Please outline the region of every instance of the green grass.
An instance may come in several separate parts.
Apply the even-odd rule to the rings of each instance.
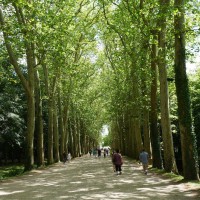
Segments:
[[[149,169],[151,172],[155,172],[156,174],[160,174],[162,176],[170,179],[176,182],[188,182],[186,183],[191,184],[195,186],[195,185],[198,186],[200,185],[200,182],[198,181],[190,181],[184,180],[184,177],[183,176],[172,173],[169,173],[162,169],[151,168]]]
[[[171,172],[172,173],[167,172],[163,169],[150,168],[150,171],[153,172],[154,172],[163,176],[164,177],[172,179],[174,181],[178,182],[179,181],[183,181],[184,177],[183,179],[183,176],[175,174]]]
[[[23,173],[24,171],[24,166],[20,165],[11,165],[9,166],[1,166],[0,169],[0,180],[5,179],[9,177],[17,176]]]

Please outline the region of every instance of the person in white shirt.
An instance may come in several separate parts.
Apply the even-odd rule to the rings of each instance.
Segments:
[[[71,160],[71,153],[69,151],[67,157],[68,162],[72,161]]]

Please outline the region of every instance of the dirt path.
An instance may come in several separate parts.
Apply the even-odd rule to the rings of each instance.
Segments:
[[[133,163],[125,159],[123,167],[123,174],[118,176],[114,174],[110,158],[97,158],[86,156],[74,159],[69,163],[65,165],[61,163],[56,164],[48,169],[42,170],[36,170],[25,175],[0,182],[0,200],[19,200],[42,199],[49,200],[68,199],[72,200],[73,199],[80,200],[78,199],[94,200],[131,199],[129,200],[138,199],[151,199],[155,200],[158,199],[177,200],[200,199],[200,184],[198,188],[194,188],[185,183],[174,183],[157,175],[150,173],[147,176],[141,173],[141,166],[136,163]]]

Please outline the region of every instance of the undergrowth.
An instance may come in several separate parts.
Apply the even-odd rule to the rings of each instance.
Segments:
[[[23,174],[24,170],[24,166],[22,165],[13,165],[11,166],[1,166],[0,169],[0,180],[5,179],[9,177],[12,177],[17,176],[21,174]]]

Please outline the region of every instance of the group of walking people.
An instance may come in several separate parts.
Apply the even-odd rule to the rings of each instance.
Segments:
[[[91,149],[90,148],[89,153],[91,157],[92,155],[96,157],[101,157],[102,153],[103,150],[103,154],[104,158],[109,155],[109,148],[93,148],[95,149]]]
[[[123,160],[122,156],[119,150],[120,149],[116,149],[112,154],[112,160],[114,171],[118,175],[122,174],[122,170]],[[149,156],[147,152],[146,152],[144,148],[140,153],[139,156],[139,161],[142,163],[144,175],[145,174],[147,175],[148,166],[148,162]],[[63,153],[63,162],[64,164],[68,161],[69,163],[71,159],[71,155],[69,151],[67,155],[65,151]],[[91,156],[91,152],[89,152],[90,154]],[[104,152],[106,152],[105,150]]]
[[[112,161],[114,169],[114,173],[115,171],[117,175],[118,175],[122,174],[122,170],[123,160],[122,156],[119,151],[119,149],[115,149],[117,150],[114,152],[113,151],[112,157]],[[142,163],[144,175],[145,174],[147,175],[148,166],[148,162],[149,156],[147,152],[146,152],[144,148],[140,153],[139,156],[139,161]]]

